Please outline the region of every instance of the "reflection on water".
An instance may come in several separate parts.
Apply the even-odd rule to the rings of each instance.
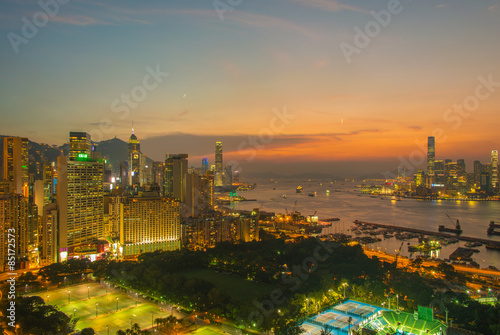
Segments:
[[[331,227],[324,229],[324,233],[347,232],[356,219],[363,221],[390,224],[436,231],[439,225],[454,226],[446,214],[455,219],[459,219],[464,236],[469,236],[500,241],[500,236],[487,236],[486,231],[490,221],[496,221],[500,223],[500,202],[476,202],[440,200],[436,201],[426,201],[402,198],[400,202],[393,200],[389,197],[372,197],[368,195],[362,195],[355,189],[356,184],[347,182],[288,180],[271,181],[267,180],[255,180],[257,187],[253,190],[240,193],[244,198],[257,199],[257,202],[243,202],[232,205],[236,209],[250,209],[259,207],[263,204],[262,210],[280,213],[296,210],[307,216],[316,213],[321,220],[336,216],[342,220],[333,223]],[[500,251],[488,250],[483,246],[475,248],[481,251],[472,256],[483,268],[492,265],[500,268]],[[371,247],[393,253],[400,248],[401,241],[391,238],[373,244]],[[447,258],[459,246],[464,247],[464,242],[457,243],[444,246],[436,257]],[[418,239],[404,241],[401,255],[415,257],[408,251],[407,243],[418,244]],[[303,192],[299,194],[295,193],[298,186],[303,186]],[[315,192],[316,196],[307,195]]]

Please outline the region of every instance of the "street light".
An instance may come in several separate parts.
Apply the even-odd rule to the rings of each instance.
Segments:
[[[136,307],[138,303],[138,293],[137,292],[135,293],[136,297]]]
[[[74,314],[73,312],[73,318],[75,318],[76,310],[76,308],[74,308],[73,310]]]
[[[396,295],[397,299],[397,306],[396,310],[399,310],[399,295]]]
[[[89,292],[90,286],[87,286],[88,290],[88,300],[90,297]]]
[[[118,312],[118,302],[119,298],[117,296],[116,301],[116,309]]]
[[[49,295],[45,296],[47,297],[47,305],[49,302]]]
[[[130,326],[131,328],[129,329],[132,329],[132,318],[130,318]]]
[[[344,300],[346,297],[346,291],[345,291],[347,283],[343,283],[342,285],[344,289]]]
[[[309,305],[309,298],[306,298],[306,307],[307,305],[306,309],[306,313],[308,313]]]
[[[68,305],[70,302],[70,290],[67,291],[68,295]]]
[[[96,302],[95,306],[96,304],[96,319],[98,316],[98,303]]]
[[[107,335],[109,335],[109,326],[106,326],[107,331]]]

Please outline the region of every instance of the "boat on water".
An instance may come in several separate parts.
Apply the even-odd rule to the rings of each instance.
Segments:
[[[469,248],[475,247],[479,247],[483,245],[482,243],[478,242],[468,242],[464,244],[466,245],[465,246]]]
[[[299,185],[296,189],[296,193],[302,193],[303,192],[303,188],[300,186]]]
[[[457,234],[461,234],[463,231],[460,227],[460,226],[457,222],[456,228],[450,228],[446,227],[443,225],[439,225],[438,229],[439,231],[440,232],[448,232]]]
[[[285,194],[283,194],[282,196],[281,194],[281,198],[286,199],[287,199],[287,195]]]
[[[494,221],[490,221],[489,226],[489,227],[494,228],[500,228],[500,224],[495,224],[495,223]]]
[[[500,236],[500,231],[497,231],[493,228],[489,227],[487,230],[487,235],[493,235]]]
[[[500,245],[498,244],[488,244],[485,246],[487,249],[496,250],[500,250]]]
[[[340,218],[326,218],[328,219],[324,219],[323,221],[330,222],[336,221],[340,221]]]
[[[446,227],[443,225],[439,225],[438,228],[439,232],[448,232],[457,234],[461,234],[463,231],[460,226],[459,220],[457,219],[455,224],[455,228],[450,228]],[[452,223],[453,221],[449,215],[447,213],[446,215],[450,220]]]
[[[316,196],[316,192],[313,193],[313,192],[309,193],[308,192],[308,196],[312,197]]]
[[[326,190],[326,194],[327,196],[330,195],[330,190]]]

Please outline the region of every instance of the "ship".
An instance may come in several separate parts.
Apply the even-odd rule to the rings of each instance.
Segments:
[[[287,199],[287,195],[285,194],[283,194],[282,196],[281,194],[281,198],[286,199]]]
[[[486,247],[488,249],[496,250],[500,250],[500,245],[498,244],[487,244]]]
[[[301,186],[298,186],[296,189],[296,193],[302,193],[303,189]]]
[[[455,228],[450,228],[446,227],[443,225],[439,225],[438,228],[439,232],[448,232],[457,234],[461,234],[463,231],[460,226],[459,220],[457,219],[455,224]],[[448,217],[453,223],[453,221],[449,215],[447,214],[445,215]]]
[[[491,227],[490,226],[487,230],[487,235],[495,235],[500,236],[500,231],[495,231],[495,229]]]
[[[313,197],[316,195],[314,191],[314,193],[310,192],[312,193],[308,193],[308,196]]]
[[[495,224],[495,223],[494,221],[490,221],[489,226],[489,228],[500,228],[500,224]]]

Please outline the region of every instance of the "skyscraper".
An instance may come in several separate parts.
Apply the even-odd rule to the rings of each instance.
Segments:
[[[84,132],[70,132],[70,138],[69,147],[70,145],[69,158],[72,160],[78,157],[78,154],[86,154],[90,158],[92,154],[92,146],[91,137],[88,133]]]
[[[223,172],[223,153],[222,144],[219,140],[217,143],[216,141],[215,154],[215,171],[218,172]]]
[[[13,183],[14,191],[16,193],[28,197],[29,195],[29,186],[28,161],[29,157],[28,150],[28,138],[12,137],[5,137],[3,143],[3,179]]]
[[[207,170],[208,172],[210,168],[209,167],[209,166],[207,157],[203,157],[202,162],[202,168],[203,174],[206,174]]]
[[[104,224],[103,211],[104,207],[103,192],[104,161],[90,158],[85,154],[81,153],[73,160],[63,156],[58,157],[57,166],[58,179],[57,186],[57,206],[59,210],[59,244],[61,260],[63,260],[72,247],[93,242],[98,238],[103,237]]]
[[[165,162],[164,194],[164,195],[168,197],[172,197],[181,202],[184,202],[186,199],[187,181],[186,181],[188,169],[188,154],[178,154],[176,155],[167,155]]]
[[[491,185],[493,190],[497,188],[498,188],[499,184],[498,169],[498,151],[494,149],[491,153],[491,179],[490,177]]]
[[[223,186],[224,184],[224,176],[223,157],[223,153],[222,144],[220,141],[216,142],[215,153],[215,167],[214,182],[215,186]]]
[[[0,228],[3,233],[0,237],[0,268],[3,272],[7,263],[7,256],[13,255],[9,252],[7,240],[13,238],[7,234],[12,234],[16,243],[10,245],[14,245],[15,254],[14,254],[17,264],[21,260],[29,257],[30,232],[33,225],[33,205],[29,203],[29,199],[18,194],[10,194],[8,195],[0,195]]]
[[[142,156],[140,150],[140,142],[134,133],[134,129],[132,129],[132,134],[130,137],[128,147],[129,167],[130,179],[129,184],[132,186],[141,186],[141,178]]]
[[[434,174],[435,154],[435,137],[430,136],[432,137],[428,137],[428,142],[427,163],[427,175],[431,177],[433,177],[435,173]]]

